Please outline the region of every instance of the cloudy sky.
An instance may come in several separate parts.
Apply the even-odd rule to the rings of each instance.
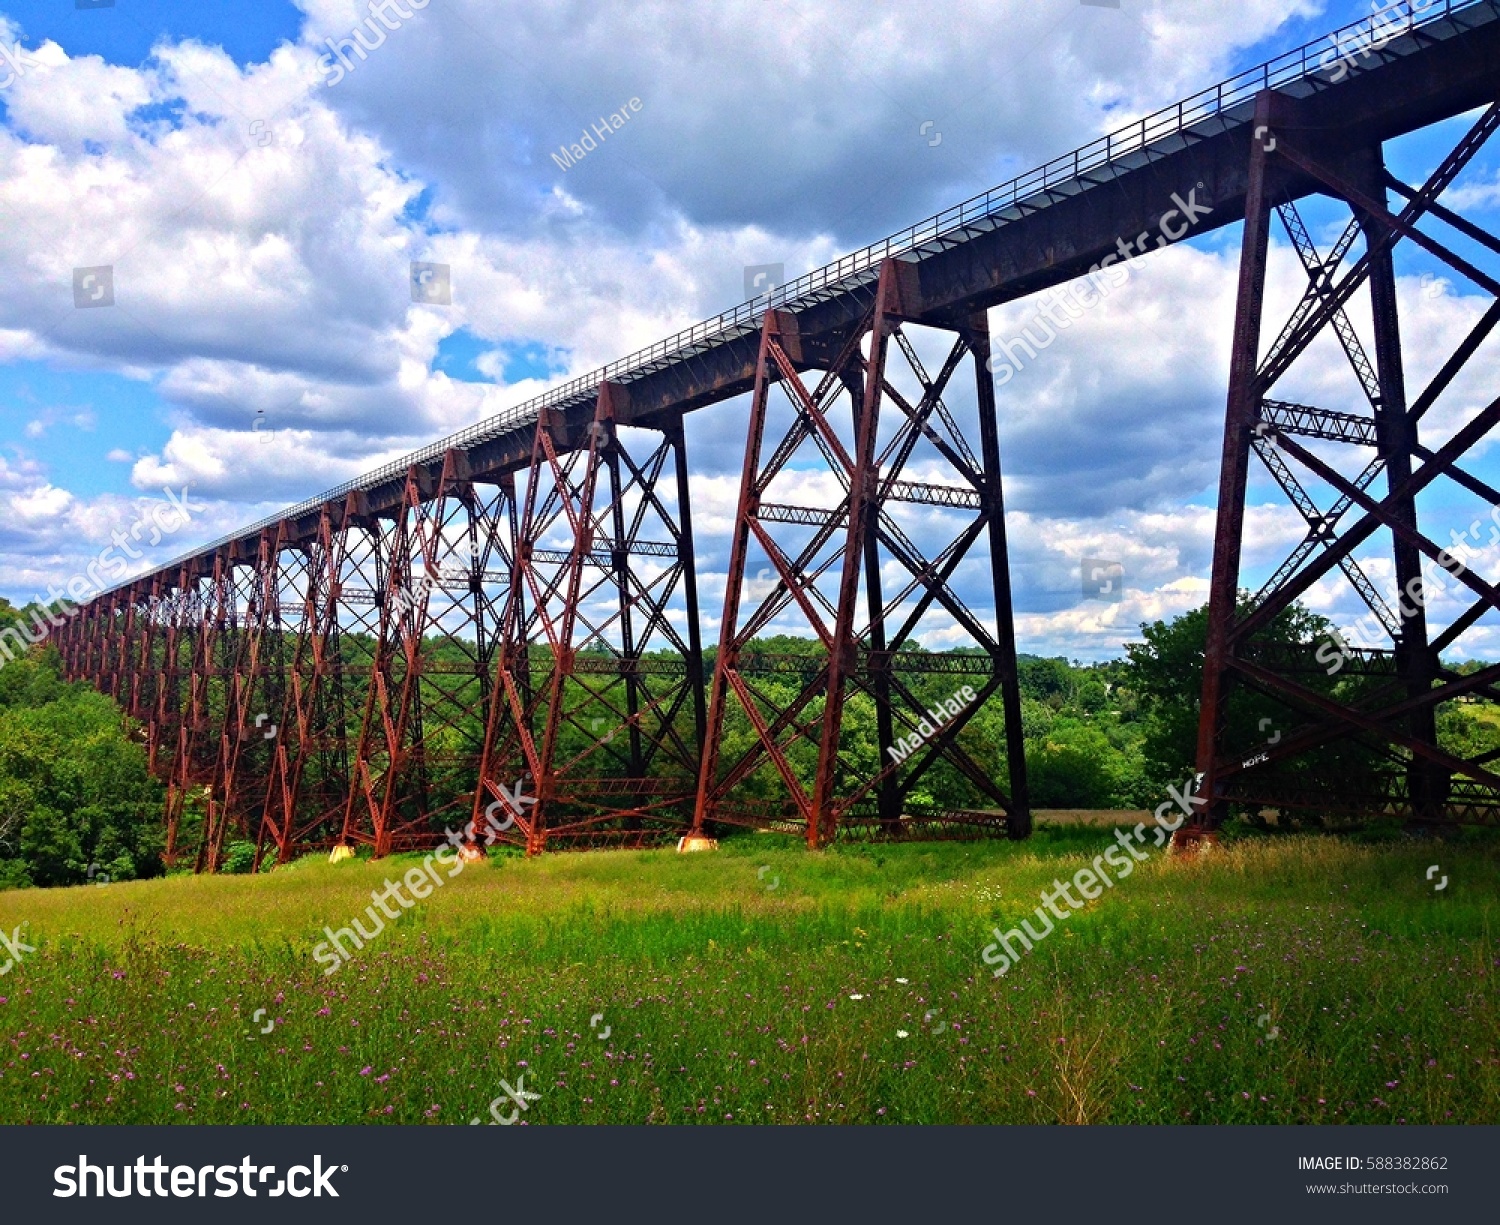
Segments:
[[[159,561],[339,483],[743,300],[745,266],[780,262],[793,277],[1248,66],[1368,14],[1371,6],[1336,0],[1121,0],[1118,9],[1068,0],[949,0],[941,6],[846,0],[791,5],[779,0],[433,0],[420,10],[386,7],[385,42],[345,69],[329,52],[371,13],[365,0],[0,0],[0,479],[0,594],[22,601],[74,576],[166,486],[188,486],[203,509],[138,564]],[[1238,235],[1236,226],[1156,254],[999,391],[1021,649],[1088,659],[1116,654],[1141,621],[1178,614],[1205,599]],[[718,611],[746,409],[736,400],[690,420],[705,607]],[[1478,290],[1418,261],[1399,267],[1414,388],[1489,302]],[[1261,480],[1248,518],[1247,582],[1263,578],[1301,538],[1298,516]],[[1355,411],[1359,389],[1332,343],[1313,351],[1281,389],[1285,397]],[[1486,150],[1449,197],[1489,228],[1500,210],[1500,163]],[[1391,147],[1391,168],[1408,182],[1423,178],[1463,129],[1458,120]],[[1487,507],[1451,491],[1422,506],[1439,540],[1484,517],[1474,536],[1493,560]],[[1430,423],[1440,436],[1486,401],[1494,355],[1488,350]],[[562,169],[551,154],[635,99],[628,123],[578,163]],[[1279,323],[1304,282],[1282,234],[1277,237],[1270,316]],[[451,266],[451,306],[412,303],[411,260]],[[1081,598],[1082,559],[1118,562],[1126,595],[1117,603]],[[1348,624],[1362,611],[1348,587],[1329,581],[1308,602]],[[1019,335],[1037,304],[1017,303],[991,313],[996,338]],[[1310,206],[1308,221],[1325,248],[1347,214]],[[1386,584],[1390,565],[1371,553],[1365,569]],[[111,308],[81,309],[105,288],[108,267]]]

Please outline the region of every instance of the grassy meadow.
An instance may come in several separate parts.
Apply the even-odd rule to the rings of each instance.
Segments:
[[[331,975],[311,955],[326,926],[343,927],[416,858],[332,865],[310,858],[264,876],[187,877],[0,893],[0,927],[34,946],[0,980],[0,1123],[490,1123],[490,1101],[522,1123],[1500,1123],[1500,840],[1481,835],[1424,843],[1291,835],[1244,838],[1194,860],[1152,858],[1065,923],[999,980],[980,959],[996,924],[1012,928],[1053,881],[1085,866],[1109,844],[1109,828],[1053,824],[1028,842],[844,847],[813,856],[784,839],[741,837],[715,853],[628,852],[490,859],[449,880]],[[518,1112],[501,1082],[540,1095]],[[1435,862],[1449,884],[1426,878]]]

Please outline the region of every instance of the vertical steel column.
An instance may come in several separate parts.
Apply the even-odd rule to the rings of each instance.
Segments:
[[[342,842],[368,842],[378,858],[392,853],[397,824],[403,824],[396,782],[400,775],[414,713],[411,684],[421,665],[417,657],[416,627],[424,617],[429,590],[427,583],[414,584],[412,528],[415,509],[425,497],[422,484],[425,474],[414,468],[408,471],[404,496],[388,532],[382,531],[379,517],[369,516],[368,527],[373,569],[372,592],[377,617],[369,679],[354,761],[355,780],[346,808]]]
[[[621,655],[625,660],[634,661],[638,659],[633,612],[633,594],[630,588],[630,561],[618,440],[615,434],[614,405],[612,399],[598,407],[594,428],[607,432],[602,448],[596,450],[602,459],[608,477],[609,565],[616,590]],[[633,779],[644,778],[641,729],[638,721],[641,710],[643,679],[636,668],[624,674],[627,732],[629,748],[628,776]],[[577,564],[582,565],[581,555]]]
[[[1373,408],[1379,445],[1377,453],[1385,466],[1392,513],[1412,534],[1393,533],[1392,544],[1401,632],[1395,643],[1397,671],[1404,677],[1409,698],[1418,699],[1438,680],[1438,658],[1430,646],[1420,552],[1415,542],[1418,525],[1415,497],[1403,491],[1411,479],[1418,436],[1417,422],[1409,417],[1396,290],[1393,249],[1396,234],[1383,218],[1350,203],[1366,237],[1370,263],[1369,278],[1379,396]],[[1428,759],[1413,755],[1406,775],[1414,819],[1429,822],[1439,819],[1448,791],[1449,773]],[[1355,175],[1354,183],[1364,193],[1384,204],[1387,199],[1383,150],[1378,143],[1369,150],[1362,173]],[[1409,733],[1428,745],[1437,746],[1436,708],[1426,703],[1413,712],[1408,723]]]
[[[73,652],[74,637],[77,617],[67,616],[63,624],[57,627],[53,640],[58,650],[61,662],[61,674],[64,680],[71,681],[75,678]]]
[[[1268,91],[1257,96],[1255,114],[1256,131],[1249,153],[1249,166],[1221,465],[1197,747],[1197,769],[1201,777],[1195,792],[1207,802],[1175,835],[1180,844],[1190,842],[1223,819],[1225,806],[1219,796],[1216,749],[1223,726],[1230,676],[1231,637],[1236,614],[1251,439],[1260,412],[1257,377],[1272,204],[1267,185],[1268,134],[1274,122],[1275,95]]]
[[[545,462],[539,422],[533,438],[532,461],[523,504],[519,506],[513,476],[503,478],[502,490],[509,508],[504,521],[510,533],[510,548],[501,552],[511,571],[497,629],[493,658],[495,678],[486,699],[485,726],[465,854],[481,854],[476,832],[506,821],[498,813],[506,812],[522,843],[530,852],[542,836],[535,826],[542,787],[536,720],[544,696],[533,683],[530,630],[538,620],[547,595],[538,590],[535,604],[528,610],[527,600],[536,542],[526,534],[536,512],[540,473]],[[525,779],[533,779],[528,795],[537,802],[528,807],[519,800]],[[485,819],[492,813],[498,820]]]
[[[881,578],[879,527],[877,515],[868,515],[862,542],[867,614],[869,618],[868,651],[867,663],[875,701],[878,760],[886,761],[897,741],[892,700],[891,665],[884,611],[885,603]],[[884,774],[877,787],[877,809],[882,822],[888,832],[894,832],[899,826],[902,802],[897,779],[894,774]],[[872,416],[871,427],[878,430],[878,400],[873,406],[867,403],[865,385],[853,371],[844,373],[843,380],[850,393],[855,437],[861,436],[867,416]]]
[[[104,596],[96,596],[88,603],[88,630],[86,640],[86,655],[85,676],[94,687],[103,690],[106,684],[106,666],[107,605]]]
[[[132,589],[132,598],[139,610],[136,619],[136,633],[132,648],[132,665],[137,678],[132,694],[132,702],[128,713],[132,719],[144,725],[149,723],[154,712],[156,691],[160,683],[160,674],[156,665],[155,650],[159,632],[160,577],[159,573],[146,582],[137,582]]]
[[[795,328],[795,321],[770,307],[764,316],[756,362],[738,504],[735,513],[718,647],[716,653],[692,829],[694,835],[703,836],[710,821],[718,818],[723,734],[731,689],[735,687],[730,679],[738,662],[737,630],[751,533],[751,517],[759,505],[757,485],[768,414],[768,394],[773,366],[772,354],[785,327]]]
[[[156,696],[155,712],[148,737],[148,756],[155,773],[164,780],[166,789],[164,818],[166,829],[164,859],[169,867],[176,864],[178,835],[185,797],[185,787],[178,768],[182,755],[183,728],[181,686],[183,637],[190,624],[188,620],[189,593],[191,583],[189,563],[183,563],[168,588],[170,600],[164,612],[166,622],[161,679]]]
[[[413,467],[408,473],[402,504],[388,533],[375,602],[381,614],[357,757],[361,780],[343,830],[343,840],[369,842],[377,855],[442,843],[442,822],[473,806],[493,697],[490,676],[496,655],[495,589],[511,578],[512,544],[506,529],[514,520],[514,484],[502,479],[487,500],[479,495],[463,454],[449,450],[435,483],[428,469]]]
[[[101,682],[100,689],[124,709],[129,709],[131,681],[125,649],[128,638],[128,626],[131,607],[125,593],[119,588],[98,597],[104,606],[104,630],[102,638]]]
[[[515,553],[515,575],[507,605],[474,819],[476,832],[502,825],[499,840],[520,843],[533,855],[554,846],[648,845],[678,836],[687,826],[701,743],[703,665],[696,623],[697,597],[682,420],[625,427],[662,436],[649,450],[627,447],[617,423],[629,405],[625,390],[607,383],[600,387],[590,422],[544,413],[537,426]],[[690,624],[686,641],[672,623],[667,605],[678,596],[686,602]],[[548,659],[547,681],[536,690],[529,688],[533,652]],[[662,495],[663,483],[678,494],[675,508]],[[694,728],[686,736],[680,724],[690,710]]]
[[[545,839],[536,825],[542,790],[541,768],[535,731],[537,708],[542,699],[532,679],[531,629],[541,621],[546,589],[534,584],[535,542],[529,533],[537,513],[540,479],[547,458],[542,438],[549,425],[545,408],[539,415],[534,435],[525,496],[518,510],[512,483],[510,520],[514,544],[510,555],[511,573],[498,634],[495,680],[489,703],[466,854],[481,854],[474,838],[487,824],[485,814],[505,809],[528,852]],[[532,782],[531,807],[512,800],[512,782],[518,789],[528,777]],[[534,595],[528,610],[527,595]]]
[[[991,580],[995,601],[996,636],[992,658],[1000,686],[1006,741],[1008,791],[1012,804],[1007,830],[1013,840],[1030,836],[1032,826],[1014,621],[998,430],[998,414],[991,360],[990,334],[987,315],[981,312],[969,318],[960,333],[973,355],[977,395],[983,478],[982,503],[989,538]]]
[[[580,610],[584,571],[594,547],[594,496],[597,487],[601,438],[612,428],[612,387],[602,383],[584,457],[584,474],[576,493],[569,480],[571,466],[558,463],[559,438],[549,430],[539,433],[573,537],[562,572],[565,591],[556,623],[544,597],[534,589],[533,596],[552,644],[553,656],[541,745],[538,754],[536,819],[527,850],[533,854],[544,851],[549,809],[559,798],[555,767],[569,686],[575,672],[577,654],[574,636]],[[523,524],[523,535],[535,561],[540,537],[536,519]]]
[[[438,843],[455,815],[461,821],[473,809],[494,689],[493,682],[506,587],[512,575],[514,542],[514,481],[504,476],[480,486],[472,479],[466,455],[451,450],[445,454],[435,497],[418,507],[416,529],[428,592],[417,637],[422,663],[413,692],[415,737],[411,749],[423,827],[409,826],[403,836],[410,845]]]
[[[887,347],[901,309],[897,263],[888,260],[882,265],[869,332],[869,352],[864,371],[863,394],[857,407],[855,447],[849,479],[847,536],[829,656],[817,770],[814,782],[808,844],[814,847],[830,844],[838,833],[834,806],[839,750],[847,688],[859,666],[859,644],[855,636],[861,574],[858,561],[874,534],[877,503],[873,483],[878,477],[875,466],[881,396],[884,387]],[[879,619],[881,608],[872,604],[871,612]]]
[[[267,660],[280,629],[278,556],[275,531],[264,527],[257,542],[254,563],[231,566],[228,585],[238,624],[229,655],[219,740],[219,754],[208,805],[207,864],[211,872],[221,859],[224,842],[231,830],[243,838],[261,841],[268,753],[264,736],[279,734],[279,724],[267,733],[261,726],[273,718],[268,688]]]
[[[628,427],[630,438],[659,433],[659,441],[649,446],[630,446],[618,423],[629,407],[626,390],[611,386],[596,408],[589,462],[609,472],[609,503],[593,512],[590,550],[577,555],[577,563],[599,573],[588,587],[578,622],[577,706],[572,717],[577,750],[559,772],[559,794],[565,794],[575,815],[570,827],[554,827],[554,836],[574,841],[645,845],[681,835],[688,826],[701,753],[703,706],[701,645],[696,626],[697,598],[686,452],[681,417]],[[674,626],[668,605],[680,595],[689,619],[687,639]],[[692,732],[684,735],[683,715],[691,710]],[[623,732],[628,739],[628,753],[615,749]],[[676,501],[663,496],[663,489],[674,489]],[[615,692],[624,688],[624,710]]]
[[[232,703],[233,654],[239,638],[230,545],[216,549],[206,598],[200,585],[197,592],[204,603],[194,650],[193,673],[180,776],[186,788],[201,787],[204,805],[203,824],[199,838],[195,869],[199,872],[214,872],[217,867],[217,802],[221,800],[217,767],[223,727],[222,716],[215,718],[215,708],[227,709]]]
[[[678,555],[682,568],[688,639],[687,674],[692,696],[694,720],[694,744],[697,750],[697,760],[701,761],[705,747],[707,715],[704,663],[696,566],[696,552],[691,513],[691,491],[683,421],[680,413],[675,420],[663,428],[666,441],[673,451],[680,527]]]

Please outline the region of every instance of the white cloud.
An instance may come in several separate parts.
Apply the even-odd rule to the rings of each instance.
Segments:
[[[1119,10],[962,0],[936,8],[835,1],[802,8],[740,0],[719,4],[449,1],[423,9],[333,88],[316,61],[368,13],[367,0],[302,0],[308,23],[300,41],[242,69],[218,48],[163,38],[146,64],[125,68],[51,44],[32,49],[42,66],[7,89],[0,157],[0,263],[0,361],[37,360],[149,379],[166,405],[172,435],[161,446],[110,449],[143,494],[187,483],[212,505],[192,537],[206,540],[523,400],[541,385],[462,382],[431,368],[442,344],[462,328],[480,345],[479,372],[499,377],[508,346],[536,344],[575,375],[738,302],[744,265],[781,261],[793,275],[1214,80],[1241,48],[1322,7],[1307,0],[1248,0],[1230,7],[1132,3]],[[1201,504],[1216,480],[1237,253],[1177,246],[1134,265],[1130,285],[1084,315],[998,393],[1023,645],[1070,654],[1114,653],[1139,623],[1203,601],[1213,517]],[[131,500],[70,493],[32,459],[0,466],[0,496],[15,508],[0,535],[0,585],[12,591],[66,572],[131,511]],[[723,556],[737,501],[744,400],[696,413],[689,426],[705,610],[721,607]],[[1449,351],[1484,304],[1455,290],[1433,296],[1411,278],[1402,281],[1402,318],[1415,355]],[[1297,543],[1300,520],[1257,485],[1247,527],[1247,565],[1270,568]],[[626,128],[564,175],[546,155],[605,110],[638,95],[643,103]],[[1284,388],[1328,408],[1355,404],[1337,348],[1319,347]],[[1119,559],[1128,581],[1120,604],[1083,603],[1076,569],[1084,555]],[[452,265],[452,306],[411,303],[407,265],[415,258]],[[113,265],[117,308],[81,311],[72,307],[72,268]],[[1486,357],[1431,420],[1447,428],[1474,412],[1497,372]],[[1268,319],[1283,317],[1300,287],[1294,255],[1276,246]],[[1013,338],[1034,317],[1035,302],[991,312],[996,340]]]

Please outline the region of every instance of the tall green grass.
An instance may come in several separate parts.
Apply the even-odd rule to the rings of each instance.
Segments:
[[[63,890],[0,893],[0,925],[38,947],[0,980],[0,1122],[486,1123],[504,1082],[541,1094],[517,1120],[526,1124],[662,1122],[1194,1122],[1500,1122],[1500,950],[1495,939],[1500,850],[1491,838],[1423,846],[1298,837],[1243,841],[1192,861],[1153,859],[1069,920],[998,980],[980,950],[1037,905],[1039,891],[1088,863],[1108,842],[1107,830],[1046,829],[1028,843],[848,848],[815,855],[751,837],[704,855],[640,852],[491,860],[444,884],[331,976],[312,960],[312,946],[370,904],[369,893],[419,860],[295,865],[262,877],[175,878]],[[1437,892],[1425,869],[1436,861],[1450,884]]]

